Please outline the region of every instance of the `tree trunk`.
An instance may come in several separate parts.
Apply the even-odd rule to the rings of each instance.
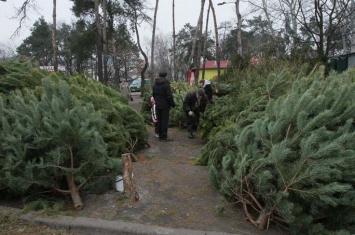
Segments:
[[[158,10],[159,0],[156,0],[156,2],[154,14],[153,25],[152,34],[151,51],[151,64],[150,62],[151,72],[150,78],[151,80],[151,84],[153,84],[153,80],[155,76],[154,77],[155,73],[154,56],[155,42],[155,38],[156,22],[157,12]],[[144,80],[142,80],[142,85],[144,85]]]
[[[114,74],[114,79],[116,83],[117,81],[117,87],[119,87],[120,81],[119,70],[117,60],[117,56],[116,54],[117,50],[116,45],[116,41],[113,37],[112,42],[112,48],[113,58]]]
[[[53,17],[52,34],[52,38],[53,56],[53,61],[54,71],[58,71],[58,60],[57,55],[58,49],[56,41],[56,0],[53,0]]]
[[[104,75],[103,73],[104,79],[104,83],[107,84],[108,84],[108,80],[107,55],[108,54],[107,51],[107,26],[106,22],[107,15],[106,0],[104,0],[102,1],[103,19],[103,43],[102,41],[103,47],[103,67]]]
[[[83,208],[83,204],[79,193],[79,188],[77,187],[75,183],[74,176],[72,173],[71,175],[67,175],[66,178],[69,190],[74,206],[75,209],[78,210],[82,209]]]
[[[241,34],[242,30],[242,21],[239,6],[240,0],[236,0],[235,4],[237,17],[237,47],[237,51],[238,55],[242,56],[242,38]]]
[[[267,2],[266,0],[262,0],[263,7],[262,8],[264,12],[265,16],[267,20],[267,25],[271,34],[274,39],[275,37],[275,32],[272,25],[272,21],[270,17],[269,10],[268,12],[269,6],[268,8]]]
[[[137,41],[138,47],[144,58],[145,62],[144,66],[141,72],[141,79],[144,80],[145,78],[145,72],[148,67],[149,63],[148,62],[148,58],[144,51],[143,50],[140,43],[140,39],[139,34],[137,22],[134,22],[137,39]]]
[[[192,49],[190,57],[188,63],[192,63],[187,65],[191,66],[189,67],[190,70],[192,65],[192,67],[195,67],[195,62],[196,64],[195,58],[195,54],[196,42],[197,42],[200,30],[200,29],[202,26],[203,11],[205,2],[205,0],[201,0],[201,5],[199,17],[193,41]]]
[[[291,39],[292,41],[291,45],[291,49],[294,49],[296,44],[296,37],[298,34],[298,27],[296,13],[296,9],[297,1],[291,1],[290,7],[291,17],[292,30]]]
[[[94,0],[95,2],[95,18],[97,31],[96,40],[96,46],[97,52],[96,56],[97,64],[97,72],[98,80],[103,83],[105,83],[105,81],[103,79],[103,75],[102,56],[102,50],[103,52],[102,45],[102,33],[100,21],[99,10],[99,0]]]
[[[205,73],[206,57],[207,44],[208,30],[209,17],[210,9],[211,9],[210,4],[209,4],[207,13],[205,31],[205,36],[203,52],[203,68],[202,79],[205,79]]]
[[[203,19],[203,14],[204,10],[205,0],[203,0],[201,8],[198,31],[198,43],[197,52],[194,62],[195,60],[196,68],[196,81],[200,80],[199,79],[199,76],[200,60],[203,43],[202,43]]]
[[[216,16],[212,1],[213,0],[209,0],[211,9],[212,11],[214,22],[215,35],[216,41],[216,59],[217,65],[218,77],[220,77],[220,60],[219,49],[219,45],[218,32]]]
[[[135,188],[133,181],[133,173],[132,169],[131,154],[129,153],[125,153],[127,154],[122,154],[122,158],[123,172],[123,178],[124,192],[127,197],[128,198],[133,201],[138,201],[139,199],[139,195]]]
[[[177,77],[176,64],[176,43],[175,26],[175,0],[173,0],[172,3],[172,12],[173,28],[173,77],[175,81],[177,81]]]
[[[264,208],[260,213],[259,216],[255,222],[255,225],[260,229],[264,229],[262,230],[266,229],[270,218],[271,213],[269,212]]]

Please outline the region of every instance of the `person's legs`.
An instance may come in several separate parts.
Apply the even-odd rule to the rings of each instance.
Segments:
[[[188,137],[190,138],[194,138],[193,128],[194,120],[194,116],[190,116],[187,111],[186,113],[187,124],[188,130]]]
[[[168,130],[169,116],[169,110],[168,109],[164,110],[160,110],[162,114],[161,122],[158,118],[158,123],[160,123],[161,127],[161,132],[159,134],[159,138],[162,140],[167,139],[168,135],[167,134]]]
[[[200,113],[199,112],[195,112],[194,123],[194,128],[196,132],[197,130],[197,128],[199,123]]]
[[[161,136],[162,132],[162,124],[163,114],[163,110],[157,109],[156,111],[158,122],[157,121],[155,130],[158,135]]]

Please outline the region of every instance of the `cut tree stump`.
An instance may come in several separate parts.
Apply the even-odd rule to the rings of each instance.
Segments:
[[[137,200],[137,196],[138,194],[136,191],[133,182],[132,165],[131,154],[129,153],[125,153],[127,154],[122,154],[123,175],[124,194],[130,199],[134,201],[137,201],[139,198],[139,196]]]
[[[75,175],[71,174],[66,176],[67,182],[69,189],[70,194],[73,201],[74,206],[76,210],[79,210],[83,208],[83,204],[79,193],[79,189],[76,185],[75,183],[74,176]]]

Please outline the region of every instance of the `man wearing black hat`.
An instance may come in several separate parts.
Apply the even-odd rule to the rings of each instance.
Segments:
[[[194,138],[194,132],[197,128],[198,122],[199,122],[200,112],[204,112],[205,109],[208,102],[208,101],[207,97],[203,88],[198,88],[198,89],[191,91],[187,93],[183,102],[183,108],[186,114],[188,129],[188,137],[190,138]]]
[[[159,73],[159,78],[156,78],[155,81],[153,88],[153,96],[155,100],[157,117],[158,120],[157,125],[157,131],[159,136],[159,140],[162,141],[171,141],[174,139],[169,138],[167,134],[168,130],[169,118],[169,111],[171,107],[175,108],[175,102],[174,102],[169,81],[166,79],[167,73],[164,71]]]

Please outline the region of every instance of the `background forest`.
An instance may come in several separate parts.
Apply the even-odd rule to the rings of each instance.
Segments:
[[[155,35],[156,14],[166,9],[159,9],[159,0],[156,0],[153,8],[144,0],[127,1],[123,0],[73,0],[72,10],[77,20],[70,24],[56,24],[56,15],[61,13],[56,11],[56,0],[53,1],[53,22],[47,22],[42,18],[38,19],[31,29],[31,33],[16,50],[16,54],[35,58],[41,66],[54,66],[54,71],[60,68],[70,72],[79,72],[88,71],[98,80],[105,84],[116,84],[123,79],[130,79],[139,76],[153,79],[158,70],[162,69],[168,71],[171,78],[185,80],[187,76],[187,71],[192,67],[199,67],[202,60],[229,60],[239,64],[252,58],[280,58],[297,61],[326,63],[331,57],[354,52],[354,10],[354,0],[328,1],[319,0],[315,1],[287,0],[277,1],[241,1],[217,2],[210,0],[201,0],[201,8],[195,10],[199,15],[196,25],[188,24],[177,30],[174,23],[177,16],[173,15],[171,33]],[[235,11],[235,21],[219,22],[214,8],[234,7]],[[152,33],[150,42],[142,42],[138,28],[143,21],[152,24]],[[20,23],[26,19],[27,8],[34,7],[31,0],[23,1],[22,7],[18,12]],[[0,58],[9,58],[15,54],[4,47],[0,47]],[[147,12],[154,9],[154,17],[150,18]],[[176,2],[172,0],[172,14]],[[212,31],[208,29],[210,25],[214,26]]]
[[[153,79],[160,68],[168,71],[177,107],[171,111],[171,126],[184,127],[184,113],[181,108],[184,95],[191,88],[185,81],[188,70],[206,60],[229,60],[230,64],[225,73],[212,80],[214,91],[214,103],[208,106],[199,123],[199,134],[205,142],[197,163],[209,167],[211,181],[225,196],[228,202],[241,205],[248,220],[260,229],[266,229],[271,222],[287,227],[293,234],[355,234],[355,228],[355,164],[354,125],[355,107],[355,70],[350,68],[340,75],[326,66],[331,57],[354,52],[354,29],[355,5],[353,0],[331,1],[284,0],[280,1],[235,1],[216,4],[209,0],[201,0],[200,16],[196,26],[188,24],[172,35],[155,35],[155,17],[151,20],[145,13],[146,6],[143,0],[114,1],[110,0],[74,0],[73,12],[79,18],[74,24],[57,26],[54,13],[52,25],[41,18],[34,24],[31,33],[17,49],[17,54],[10,56],[3,51],[0,67],[1,146],[0,157],[0,191],[7,195],[24,196],[31,199],[56,194],[70,194],[75,208],[81,209],[79,189],[86,193],[105,189],[104,185],[98,189],[97,182],[104,177],[111,179],[119,169],[121,153],[131,151],[144,145],[147,137],[143,120],[148,119],[150,87],[143,87],[142,113],[135,112],[117,89],[119,82],[137,76]],[[218,26],[214,8],[233,3],[236,11],[236,22],[226,22]],[[149,49],[143,49],[137,25],[143,20],[153,22],[152,39]],[[241,3],[248,4],[251,14],[243,17],[239,10]],[[54,66],[54,74],[39,70],[39,66]],[[208,31],[204,26],[212,22],[215,31]],[[159,11],[159,1],[156,0],[155,12]],[[23,6],[25,10],[30,0],[26,0]],[[65,68],[63,72],[57,72],[61,66]],[[56,0],[52,1],[55,13]]]

